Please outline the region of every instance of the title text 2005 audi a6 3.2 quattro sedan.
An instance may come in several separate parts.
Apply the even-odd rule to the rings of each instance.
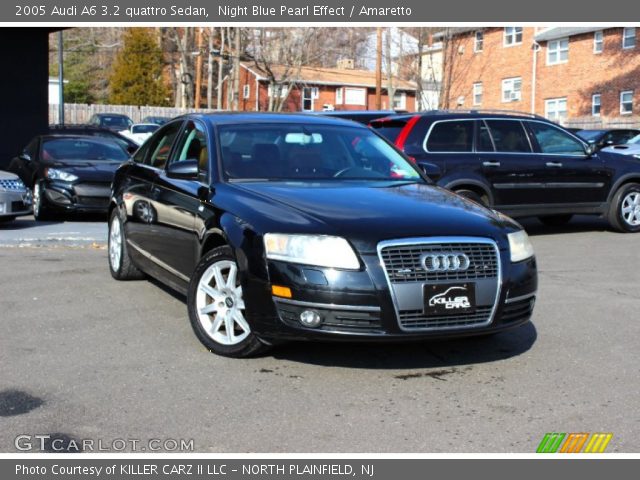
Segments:
[[[190,321],[197,336],[213,353],[236,357],[254,355],[280,340],[306,339],[327,340],[403,340],[492,333],[527,322],[532,313],[537,285],[536,261],[528,237],[519,225],[507,217],[433,185],[413,164],[380,136],[362,125],[335,119],[297,115],[257,114],[219,114],[178,118],[161,127],[115,175],[109,225],[109,260],[112,276],[121,280],[143,277],[143,272],[186,294]]]

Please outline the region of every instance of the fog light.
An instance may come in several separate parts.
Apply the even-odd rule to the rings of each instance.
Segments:
[[[314,328],[318,327],[321,323],[322,319],[318,312],[311,310],[304,310],[300,315],[300,321],[305,327]]]

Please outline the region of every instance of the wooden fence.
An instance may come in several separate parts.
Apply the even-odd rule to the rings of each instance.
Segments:
[[[86,104],[71,104],[69,103],[64,105],[65,124],[83,124],[88,122],[92,115],[99,113],[113,113],[124,114],[128,116],[135,122],[139,122],[144,118],[148,116],[152,116],[173,117],[188,113],[208,113],[216,110],[201,109],[148,106]],[[55,124],[59,123],[58,118],[59,112],[58,105],[49,104],[49,124]]]

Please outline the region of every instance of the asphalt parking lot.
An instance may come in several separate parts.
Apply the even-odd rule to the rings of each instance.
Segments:
[[[197,452],[534,452],[545,432],[613,432],[608,452],[637,452],[640,448],[640,321],[640,252],[640,236],[612,233],[601,220],[581,216],[563,229],[544,227],[535,221],[524,222],[532,237],[539,263],[540,290],[532,324],[488,338],[399,345],[288,344],[263,357],[249,360],[226,359],[207,353],[190,330],[183,298],[150,281],[120,283],[112,280],[107,269],[106,225],[93,219],[34,227],[33,220],[23,219],[0,227],[0,452],[15,452],[14,439],[19,434],[50,434],[65,439],[100,439],[109,445],[113,439],[192,439]]]

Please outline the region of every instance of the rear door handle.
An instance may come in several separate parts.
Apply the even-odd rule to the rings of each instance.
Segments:
[[[482,164],[483,166],[488,167],[500,167],[501,165],[501,163],[500,162],[490,161],[484,161]]]
[[[559,168],[563,166],[563,164],[559,162],[546,162],[546,166],[549,167],[555,168]]]

